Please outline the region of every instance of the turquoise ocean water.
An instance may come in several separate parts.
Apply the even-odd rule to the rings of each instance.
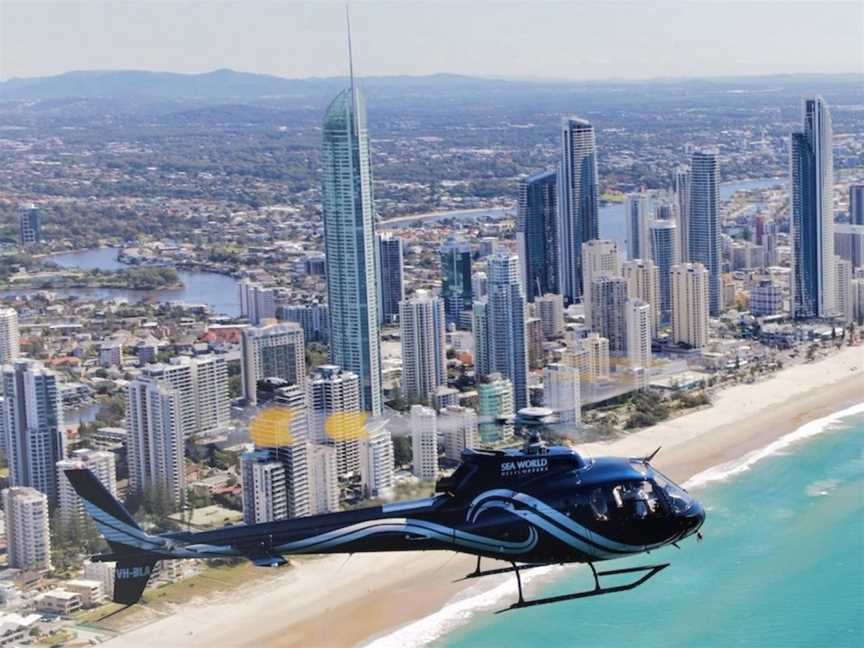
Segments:
[[[669,548],[614,565],[672,562],[671,566],[638,589],[596,598],[556,604],[496,615],[491,612],[511,604],[514,588],[503,581],[491,591],[469,593],[464,600],[450,603],[441,612],[380,639],[375,645],[433,645],[448,648],[556,646],[671,648],[680,646],[827,647],[864,646],[864,406],[848,409],[844,418],[830,417],[809,424],[767,448],[740,461],[702,473],[687,484],[708,510],[704,543],[688,539],[679,550]],[[592,586],[588,571],[578,566],[538,575],[528,586],[529,593],[552,595]]]

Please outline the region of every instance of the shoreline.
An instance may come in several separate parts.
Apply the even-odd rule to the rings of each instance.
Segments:
[[[206,604],[194,602],[177,607],[173,615],[110,639],[111,646],[136,646],[158,638],[162,646],[274,646],[298,648],[359,645],[388,635],[436,612],[456,599],[490,590],[504,582],[495,578],[453,583],[474,568],[473,557],[445,552],[415,552],[399,554],[369,554],[361,556],[328,556],[309,561],[259,585],[254,583]],[[679,484],[704,471],[740,459],[767,446],[804,425],[864,401],[864,377],[862,347],[847,347],[816,363],[796,365],[754,385],[735,385],[716,394],[712,406],[607,442],[580,445],[577,449],[590,455],[611,454],[641,457],[663,446],[653,463]]]

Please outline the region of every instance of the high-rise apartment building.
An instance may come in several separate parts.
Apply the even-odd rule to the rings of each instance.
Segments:
[[[591,308],[592,300],[591,293],[592,283],[594,279],[604,275],[612,277],[620,277],[620,256],[616,242],[609,240],[592,240],[583,244],[582,253],[583,293],[583,306],[586,325],[592,321]]]
[[[405,398],[409,400],[428,402],[431,394],[441,385],[446,385],[445,317],[444,306],[440,299],[424,290],[418,290],[413,297],[400,303],[401,352],[402,360],[402,392]]]
[[[372,179],[364,98],[352,76],[350,87],[339,94],[328,107],[323,124],[322,171],[322,209],[328,302],[330,322],[330,359],[332,363],[356,374],[360,380],[361,407],[375,416],[381,415],[382,408],[380,340],[378,321],[378,299],[377,288],[379,281],[375,250],[375,212],[373,202]]]
[[[18,241],[20,246],[23,247],[39,243],[41,236],[41,213],[33,203],[21,205],[19,209],[18,220]]]
[[[145,375],[130,382],[126,389],[126,411],[127,449],[129,473],[129,492],[142,493],[146,490],[160,491],[168,495],[176,507],[185,502],[186,486],[184,459],[184,437],[182,423],[182,402],[180,391],[165,380]]]
[[[313,497],[310,470],[310,447],[308,398],[306,389],[298,384],[276,390],[275,409],[284,416],[271,418],[272,424],[276,426],[274,437],[279,441],[278,445],[268,446],[253,435],[257,448],[266,449],[285,466],[285,476],[287,487],[288,516],[291,518],[311,515]]]
[[[646,370],[650,368],[652,361],[651,332],[651,310],[649,304],[637,299],[631,299],[626,302],[625,315],[627,342],[627,357],[629,368],[634,371],[639,369]]]
[[[36,361],[18,358],[13,364],[7,364],[2,367],[2,431],[5,439],[4,446],[9,467],[9,483],[13,486],[25,486],[37,489],[48,496],[49,502],[56,503],[58,494],[56,463],[64,457],[63,412],[60,393],[59,376]]]
[[[678,246],[681,264],[689,261],[690,245],[689,241],[690,223],[690,169],[686,166],[678,166],[674,172],[674,188],[676,203],[676,215],[677,231],[679,239]]]
[[[549,340],[563,336],[565,327],[563,299],[560,294],[546,294],[535,297],[534,303],[536,316],[539,317],[542,323],[544,339]]]
[[[520,182],[517,221],[517,242],[521,267],[521,274],[527,301],[532,302],[540,295],[560,292],[558,276],[558,256],[557,175],[556,171],[546,171],[531,176]]]
[[[281,320],[298,323],[303,330],[305,343],[316,342],[327,343],[329,338],[329,316],[327,306],[316,301],[310,304],[298,305],[284,305],[277,308],[277,318]]]
[[[855,225],[864,225],[864,183],[849,184],[849,223]]]
[[[704,348],[708,343],[710,276],[707,269],[700,263],[688,263],[673,266],[671,273],[672,315],[673,342],[686,344],[695,348]]]
[[[579,370],[580,381],[583,386],[587,386],[608,381],[610,377],[610,355],[609,340],[596,333],[592,333],[587,336],[576,341],[573,348],[563,353],[561,364],[573,367]]]
[[[66,476],[65,471],[69,469],[89,469],[103,485],[112,496],[117,497],[117,486],[115,462],[115,455],[111,452],[83,448],[73,451],[71,458],[58,461],[56,465],[58,474],[58,509],[60,517],[66,524],[83,522],[85,518],[83,502],[77,494]]]
[[[240,455],[244,524],[251,525],[288,519],[288,491],[285,466],[266,450],[254,450]]]
[[[245,317],[254,326],[260,325],[265,320],[275,318],[276,310],[276,301],[275,290],[248,279],[244,279],[239,282],[238,286],[241,317]]]
[[[260,326],[247,328],[242,331],[242,367],[244,394],[247,402],[254,406],[258,403],[257,390],[258,381],[268,378],[277,378],[287,381],[287,384],[297,384],[304,385],[306,377],[305,348],[303,330],[300,325],[294,322],[277,323],[273,322]]]
[[[561,158],[558,181],[558,200],[559,272],[560,287],[566,303],[571,304],[582,299],[583,274],[582,265],[583,243],[599,237],[599,185],[597,167],[597,155],[594,128],[588,121],[574,116],[562,117],[561,134]]]
[[[651,332],[652,338],[656,338],[659,324],[659,310],[660,306],[658,269],[652,260],[638,259],[625,262],[622,266],[622,275],[627,283],[627,293],[629,299],[637,299],[649,305],[651,322]]]
[[[796,318],[828,317],[834,314],[836,289],[834,277],[833,153],[833,135],[831,117],[827,104],[820,96],[804,99],[804,119],[803,130],[791,134],[790,157],[790,229],[792,248],[792,315]]]
[[[512,382],[498,373],[491,373],[477,386],[478,398],[478,428],[480,440],[485,444],[498,442],[512,435],[513,431],[513,421],[515,414],[513,390]]]
[[[659,281],[658,285],[659,299],[658,311],[661,323],[665,323],[669,321],[671,306],[670,277],[671,268],[679,263],[677,227],[673,221],[665,220],[655,220],[650,227],[650,234],[652,241],[652,257],[657,268]]]
[[[394,473],[394,455],[391,435],[386,426],[386,421],[380,419],[366,424],[366,434],[361,440],[359,449],[361,486],[366,497],[382,497],[392,493]]]
[[[402,240],[390,232],[383,232],[376,236],[378,251],[380,280],[378,286],[379,321],[382,325],[397,323],[399,315],[399,305],[405,298],[403,262],[403,244]]]
[[[722,310],[722,299],[720,287],[720,280],[722,260],[720,237],[721,232],[719,214],[719,170],[716,150],[694,151],[691,160],[691,171],[689,225],[689,249],[688,258],[690,262],[702,264],[708,273],[709,279],[710,314],[719,314]]]
[[[182,356],[171,358],[170,362],[148,365],[142,370],[142,376],[165,382],[178,392],[181,429],[185,437],[212,433],[223,430],[230,424],[230,401],[228,389],[228,370],[225,356],[217,354],[210,354],[193,357]]]
[[[340,475],[357,472],[360,467],[360,443],[366,433],[364,428],[366,417],[361,414],[360,381],[357,375],[334,365],[320,365],[309,380],[310,430],[310,439],[315,443],[334,445],[337,451],[337,466]]]
[[[0,365],[13,362],[20,354],[19,332],[17,311],[12,308],[0,308]]]
[[[848,260],[835,256],[835,268],[834,272],[836,285],[835,310],[843,323],[847,323],[853,321],[852,284],[853,272],[852,265]]]
[[[339,511],[339,490],[337,456],[336,448],[330,445],[316,444],[309,444],[309,451],[310,514],[315,515]]]
[[[412,473],[421,480],[428,481],[437,480],[438,474],[437,414],[433,409],[419,405],[412,405],[410,412],[412,451]]]
[[[625,305],[628,293],[628,285],[626,280],[618,276],[613,276],[606,274],[601,274],[591,280],[591,317],[590,324],[591,330],[608,339],[610,351],[614,354],[623,355],[627,349],[627,335],[625,317]]]
[[[469,244],[456,236],[451,236],[444,240],[439,252],[442,279],[441,296],[444,302],[446,321],[448,328],[452,325],[459,327],[463,311],[470,310],[475,297],[479,299],[480,295],[474,295],[471,266],[471,248]]]
[[[648,194],[643,193],[628,194],[626,204],[626,250],[628,259],[647,259],[652,257],[651,250],[651,240],[649,234],[649,227],[652,221]]]
[[[2,496],[7,544],[7,556],[8,566],[16,569],[46,571],[51,570],[51,542],[49,530],[49,515],[48,496],[36,489],[28,487],[13,486],[2,491]]]

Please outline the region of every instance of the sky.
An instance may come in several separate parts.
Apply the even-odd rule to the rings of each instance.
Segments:
[[[452,73],[511,78],[598,79],[752,75],[782,73],[864,73],[864,0],[807,2],[792,0],[779,1],[645,0],[638,2],[595,0],[495,2],[485,0],[376,2],[359,0],[350,3],[356,71],[361,75]],[[138,69],[198,73],[224,68],[289,77],[338,76],[347,73],[344,2],[241,1],[103,0],[74,1],[0,0],[0,79],[58,74],[71,70]]]

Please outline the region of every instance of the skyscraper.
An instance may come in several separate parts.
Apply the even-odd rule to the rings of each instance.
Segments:
[[[549,340],[559,337],[563,335],[565,326],[563,300],[561,294],[544,294],[535,298],[535,312],[542,322],[543,332],[545,340]]]
[[[276,311],[276,303],[275,290],[261,285],[248,279],[243,279],[238,284],[239,297],[241,317],[247,318],[250,323],[257,326],[267,319],[274,319]]]
[[[37,489],[26,487],[13,487],[2,490],[2,496],[7,544],[8,567],[24,570],[48,570],[52,569],[51,558],[51,542],[49,530],[49,516],[48,497]]]
[[[707,269],[700,263],[689,263],[673,266],[671,273],[672,316],[673,342],[686,344],[695,348],[702,348],[708,344],[709,304],[709,275]]]
[[[650,309],[651,329],[651,335],[656,338],[659,321],[660,306],[659,287],[659,278],[657,266],[650,260],[639,259],[625,262],[622,267],[622,274],[627,284],[628,299],[638,299],[648,304]]]
[[[651,334],[651,314],[649,304],[637,299],[631,299],[626,302],[625,311],[625,316],[627,340],[627,356],[629,367],[633,371],[641,369],[646,370],[650,368],[652,361]]]
[[[386,496],[393,489],[394,465],[394,455],[391,435],[383,420],[378,420],[366,425],[367,435],[361,439],[359,449],[361,486],[366,497],[379,497]]]
[[[176,507],[185,502],[186,488],[184,457],[184,439],[181,416],[182,401],[179,390],[173,387],[166,381],[154,377],[142,376],[127,384],[126,411],[127,445],[129,473],[129,490],[133,493],[141,493],[148,489],[158,489],[169,495]]]
[[[831,115],[824,100],[817,96],[804,99],[804,121],[803,130],[791,133],[790,158],[790,227],[792,247],[792,314],[796,319],[833,316],[835,304],[833,210],[833,164]]]
[[[469,244],[455,236],[449,236],[442,245],[439,252],[441,265],[442,283],[441,295],[443,299],[447,326],[454,325],[458,327],[462,312],[470,309],[473,302],[473,291],[471,267],[471,249]]]
[[[557,176],[556,171],[546,171],[531,176],[520,182],[517,221],[517,242],[522,272],[523,285],[527,300],[532,303],[538,295],[559,292],[558,267]]]
[[[677,228],[673,221],[665,220],[657,220],[652,223],[650,229],[652,243],[653,259],[658,271],[659,285],[659,299],[658,311],[661,322],[666,323],[669,319],[671,307],[670,276],[671,268],[679,263]]]
[[[710,314],[719,314],[722,310],[722,297],[720,289],[720,280],[722,259],[720,237],[718,164],[716,151],[694,151],[691,161],[690,207],[689,212],[689,262],[702,264],[708,272],[710,309]]]
[[[360,414],[360,381],[357,375],[334,365],[320,365],[309,381],[310,405],[310,441],[331,444],[337,449],[337,465],[340,475],[358,472],[360,461],[359,457],[361,440],[365,435],[364,426],[365,416]]]
[[[629,260],[651,258],[651,242],[649,236],[649,227],[652,220],[651,216],[648,196],[644,193],[628,194],[626,205],[626,221],[627,255]]]
[[[455,405],[451,405],[441,410],[438,417],[438,431],[443,441],[445,457],[452,461],[461,461],[462,450],[475,448],[479,443],[479,438],[477,414],[474,410]]]
[[[52,503],[57,502],[58,490],[56,462],[64,457],[63,413],[60,394],[58,374],[48,370],[40,363],[32,360],[18,359],[12,364],[4,365],[2,369],[2,430],[5,436],[4,446],[9,467],[9,481],[12,486],[25,486],[37,489],[46,495]]]
[[[285,466],[265,450],[256,450],[240,455],[244,523],[249,525],[288,519],[288,497]]]
[[[316,515],[339,511],[339,490],[337,456],[337,450],[333,446],[320,444],[309,444],[309,456],[310,514]]]
[[[689,257],[690,245],[689,241],[690,223],[690,184],[691,178],[689,166],[678,166],[674,172],[674,188],[676,200],[677,212],[677,227],[679,239],[678,247],[680,255],[680,262],[685,263],[689,261]]]
[[[406,399],[428,402],[431,393],[438,387],[446,384],[446,361],[444,307],[440,300],[424,290],[418,290],[413,297],[400,303],[400,316],[402,367],[402,393]]]
[[[306,373],[304,337],[302,327],[293,321],[279,324],[273,323],[258,327],[252,327],[242,330],[242,366],[244,393],[248,404],[257,405],[257,382],[266,378],[278,378],[284,380],[289,384],[305,384]]]
[[[20,352],[19,332],[17,312],[14,308],[0,308],[0,365],[13,362],[18,356]]]
[[[591,292],[593,280],[603,275],[615,277],[620,275],[620,258],[617,243],[610,240],[592,240],[583,244],[582,251],[583,299],[583,310],[586,324],[590,326],[592,319],[591,311],[592,301]]]
[[[558,195],[559,277],[561,291],[568,305],[582,299],[583,274],[582,265],[582,243],[599,237],[599,186],[597,168],[597,156],[594,129],[588,121],[574,116],[562,118],[561,134],[562,156],[559,170]]]
[[[516,409],[528,406],[528,357],[526,339],[526,303],[519,278],[518,257],[509,253],[506,249],[500,248],[489,258],[489,272],[488,293],[484,320],[480,326],[485,329],[485,336],[475,334],[475,345],[479,359],[483,353],[488,354],[488,365],[483,373],[497,372],[512,382]],[[478,316],[475,306],[475,321]]]
[[[306,389],[298,384],[278,389],[276,393],[276,408],[281,414],[288,413],[288,417],[276,417],[275,421],[279,427],[274,435],[279,443],[268,447],[256,439],[256,447],[264,446],[270,453],[284,465],[287,490],[288,518],[307,516],[311,514],[313,496],[310,469],[310,446],[308,402]]]
[[[834,269],[836,287],[835,310],[842,323],[847,323],[853,320],[854,308],[853,310],[852,287],[853,269],[851,263],[847,260],[835,255],[835,271]]]
[[[628,287],[626,282],[623,278],[606,274],[602,274],[591,281],[591,317],[590,324],[591,330],[608,339],[610,352],[622,356],[627,350],[627,337],[625,317],[625,304],[627,300]]]
[[[384,324],[392,324],[399,320],[399,304],[405,298],[403,264],[403,244],[401,239],[389,232],[381,232],[377,237],[380,281],[378,285],[379,323]]]
[[[373,193],[365,110],[363,96],[352,76],[351,87],[341,92],[328,106],[323,125],[322,167],[323,171],[322,198],[328,303],[330,322],[330,358],[333,363],[356,374],[360,378],[362,408],[377,417],[382,409],[380,343],[378,321],[377,270],[375,245]]]
[[[425,481],[433,481],[437,479],[438,473],[437,419],[436,412],[430,408],[419,405],[412,405],[410,412],[412,447],[412,472],[418,478]]]
[[[19,209],[18,226],[19,224],[18,239],[20,247],[32,245],[38,243],[41,237],[41,213],[33,203],[21,205]]]

